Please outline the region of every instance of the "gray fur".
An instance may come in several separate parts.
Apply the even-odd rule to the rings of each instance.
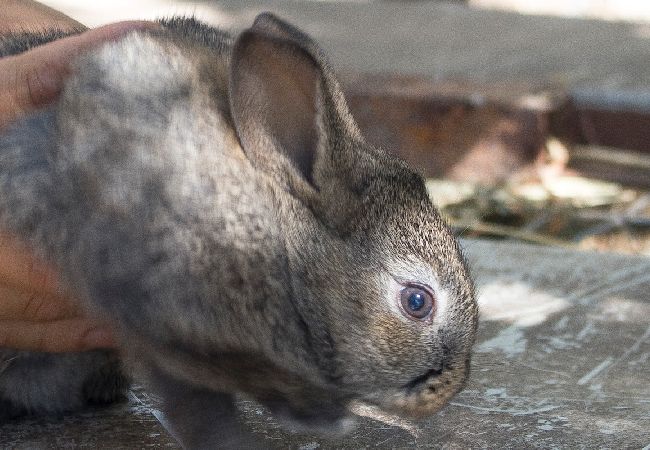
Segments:
[[[115,324],[122,338],[125,366],[164,398],[169,418],[183,443],[190,448],[210,447],[222,438],[225,447],[253,443],[233,417],[232,393],[241,393],[269,407],[278,417],[307,430],[344,432],[350,425],[349,401],[357,399],[406,415],[432,414],[464,386],[478,317],[473,286],[456,241],[428,199],[422,178],[400,161],[366,143],[348,111],[337,81],[319,47],[305,34],[266,13],[236,39],[192,21],[171,20],[165,32],[133,34],[81,58],[57,105],[20,123],[0,139],[0,225],[21,236],[57,267],[91,313]],[[36,356],[22,355],[20,365],[13,360],[0,376],[0,399],[34,412],[74,409],[81,405],[51,398],[45,407],[11,394],[35,387],[27,380],[9,379],[12,371],[21,370],[37,380],[43,370],[67,371],[71,389],[99,363],[77,354],[77,370],[50,356],[47,370]],[[400,311],[397,302],[401,282],[422,282],[434,289],[438,310],[428,323],[409,320]]]

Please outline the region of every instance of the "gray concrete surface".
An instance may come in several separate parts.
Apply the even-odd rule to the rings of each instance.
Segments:
[[[650,260],[606,254],[583,253],[517,244],[465,240],[466,251],[478,281],[481,309],[481,324],[469,385],[444,410],[428,420],[416,422],[359,410],[365,415],[356,431],[343,439],[334,441],[282,431],[261,409],[250,403],[243,404],[246,421],[271,447],[307,450],[379,448],[510,449],[544,448],[565,449],[649,449],[650,442]],[[21,422],[0,426],[1,448],[114,448],[177,447],[157,418],[161,417],[145,392],[135,390],[129,403],[62,419]]]
[[[205,0],[183,1],[162,0],[98,2],[78,0],[45,0],[47,4],[62,10],[84,23],[95,25],[129,17],[155,17],[159,15],[194,13],[212,23],[234,28],[241,28],[250,24],[258,11],[269,10],[303,27],[322,43],[339,69],[351,72],[415,75],[437,80],[456,79],[479,83],[524,83],[543,88],[580,90],[588,101],[595,93],[609,93],[610,100],[626,103],[636,103],[648,109],[650,104],[650,24],[599,21],[523,15],[505,12],[470,9],[460,4],[426,1],[413,2],[295,1]]]

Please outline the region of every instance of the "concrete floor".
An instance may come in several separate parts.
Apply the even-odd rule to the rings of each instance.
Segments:
[[[135,2],[124,0],[87,2],[83,0],[45,0],[43,2],[90,26],[131,18],[153,18],[173,14],[193,14],[213,24],[235,29],[240,29],[251,24],[256,14],[264,10],[272,11],[304,28],[316,38],[330,54],[336,67],[347,72],[414,75],[436,80],[455,79],[478,83],[493,82],[534,85],[541,89],[548,88],[617,93],[629,101],[642,101],[647,107],[650,94],[650,24],[599,21],[523,15],[498,11],[468,9],[461,4],[429,1],[408,2],[322,1],[275,0],[265,1],[241,0],[146,0]]]
[[[250,403],[242,404],[247,422],[272,448],[315,449],[403,448],[490,449],[556,448],[561,449],[649,449],[650,443],[650,260],[606,254],[580,253],[518,244],[464,241],[465,247],[479,286],[481,310],[481,324],[469,386],[437,415],[425,421],[415,422],[360,410],[365,415],[356,431],[337,442],[283,431],[261,409]],[[20,422],[0,426],[3,448],[22,449],[62,447],[120,448],[178,447],[161,424],[154,402],[141,390],[134,390],[127,404],[58,419]]]

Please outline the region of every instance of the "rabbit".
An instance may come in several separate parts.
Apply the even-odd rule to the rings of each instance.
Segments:
[[[290,428],[338,436],[354,427],[351,402],[363,402],[396,414],[419,417],[436,413],[467,381],[478,315],[473,282],[456,239],[429,199],[422,177],[400,160],[366,142],[349,111],[340,86],[321,48],[307,34],[269,13],[261,13],[252,26],[235,36],[188,18],[163,19],[161,31],[139,31],[81,57],[57,104],[20,121],[0,137],[0,227],[24,239],[35,252],[60,269],[62,276],[90,314],[113,323],[120,337],[120,356],[103,351],[64,355],[48,355],[0,350],[8,361],[0,375],[0,404],[15,415],[77,410],[90,401],[110,402],[121,395],[132,376],[162,398],[163,413],[184,448],[243,448],[261,445],[237,419],[236,395],[255,400]]]

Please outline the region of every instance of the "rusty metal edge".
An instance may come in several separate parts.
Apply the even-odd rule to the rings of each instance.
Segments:
[[[459,125],[453,133],[471,133],[476,124],[468,120],[464,130],[462,115],[475,115],[485,111],[509,120],[515,117],[525,120],[535,117],[538,123],[533,126],[541,128],[540,135],[532,137],[533,144],[539,140],[536,151],[543,151],[543,140],[549,137],[559,138],[570,147],[588,145],[612,149],[613,154],[617,149],[632,150],[644,156],[650,155],[650,103],[646,109],[639,102],[645,99],[622,93],[620,99],[611,91],[603,92],[601,97],[594,91],[587,98],[579,92],[569,92],[533,84],[514,85],[505,83],[479,84],[453,80],[436,81],[417,77],[397,75],[348,73],[342,76],[342,85],[355,105],[363,104],[386,109],[365,117],[365,127],[370,130],[381,114],[391,115],[390,108],[411,109],[412,114],[392,115],[391,120],[404,121],[417,119],[423,107],[434,112],[442,107],[457,111]],[[626,165],[619,165],[610,158],[608,162],[577,160],[571,169],[581,174],[634,186],[650,187],[650,172],[643,167],[631,168]],[[512,162],[504,161],[512,175],[529,169],[536,159],[529,148],[522,151],[511,144],[506,150],[510,153],[526,152],[524,157],[513,155]],[[395,133],[409,133],[411,128],[405,123],[391,125]],[[480,166],[480,162],[466,177],[494,169]],[[423,159],[429,159],[429,164],[435,164],[435,155],[419,155]],[[527,142],[530,148],[531,136],[520,136],[520,142]],[[531,133],[531,126],[521,128],[521,133]],[[453,169],[436,175],[446,176],[453,173]],[[502,174],[487,180],[492,181],[503,179]],[[406,155],[412,159],[418,159],[417,155]],[[432,122],[436,117],[427,117]],[[459,147],[458,152],[467,150]],[[409,137],[401,136],[397,140]]]

